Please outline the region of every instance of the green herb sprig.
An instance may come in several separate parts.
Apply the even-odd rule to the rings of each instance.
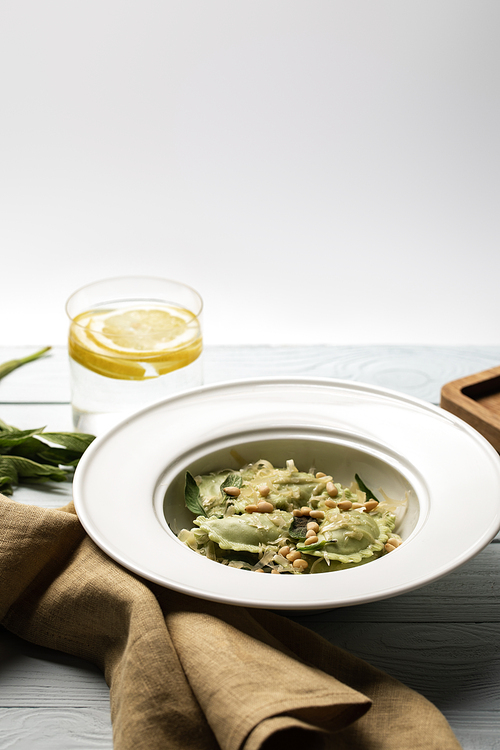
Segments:
[[[358,474],[355,474],[355,479],[361,491],[365,492],[366,496],[366,500],[374,500],[378,503],[379,501],[375,496],[371,490],[367,487],[361,479]]]
[[[85,433],[44,432],[44,428],[21,430],[0,420],[0,491],[5,495],[12,495],[16,484],[32,484],[50,481],[69,481],[83,453],[96,437]],[[8,361],[0,365],[0,379],[19,367],[40,357],[52,347],[46,347],[29,356]]]
[[[288,532],[290,537],[297,540],[305,540],[307,532],[307,523],[312,520],[309,516],[303,516],[301,517],[294,517],[291,525]]]
[[[0,492],[6,495],[13,495],[14,485],[39,483],[50,481],[68,481],[85,450],[96,437],[82,433],[44,432],[44,427],[30,430],[21,430],[0,420]]]
[[[206,515],[206,512],[201,502],[201,497],[199,488],[193,476],[188,472],[186,472],[185,481],[185,504],[188,509],[197,516]]]
[[[35,353],[25,357],[11,360],[0,364],[0,379],[4,377],[11,372],[17,368],[27,363],[37,359],[52,348],[49,346],[43,348]]]
[[[234,487],[241,488],[243,484],[242,478],[240,474],[230,473],[224,480],[220,485],[220,489],[223,495],[223,497],[227,498],[227,495],[225,495],[224,490],[227,487]]]

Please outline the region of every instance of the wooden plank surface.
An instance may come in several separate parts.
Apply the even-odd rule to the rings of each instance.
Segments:
[[[108,689],[102,674],[97,667],[87,661],[24,641],[3,628],[0,644],[1,677],[0,682],[0,707],[7,708],[32,707],[34,706],[60,708],[75,706],[90,708],[108,701]],[[59,681],[66,686],[57,697],[45,688],[55,681]]]
[[[268,346],[218,346],[206,348],[204,355],[204,374],[206,383],[242,378],[281,375],[292,375],[348,379],[393,389],[435,404],[439,404],[441,387],[447,382],[500,365],[500,347],[374,346],[317,346]],[[0,381],[0,403],[68,403],[70,399],[69,376],[66,348],[56,347],[41,359],[26,365]],[[4,347],[0,349],[1,362],[35,352],[40,346],[25,347]]]
[[[28,709],[20,708],[0,708],[0,749],[9,750],[111,750],[113,746],[111,726],[109,718],[109,707],[105,704],[88,708],[77,705],[68,707],[41,707],[34,706]]]
[[[289,616],[333,642],[383,669],[432,700],[447,717],[465,750],[500,749],[500,544],[497,539],[473,559],[453,573],[425,587],[385,601],[324,612],[294,613]],[[112,750],[108,689],[100,672],[90,663],[30,644],[0,629],[0,750],[46,750]],[[442,384],[500,364],[500,347],[213,347],[205,352],[205,382],[269,375],[302,375],[356,380],[397,390],[438,404]],[[46,425],[51,430],[71,430],[71,417],[66,353],[63,347],[53,350],[50,355],[19,370],[0,381],[0,419],[23,428]],[[71,497],[71,485],[66,483],[39,488],[19,488],[14,496],[17,501],[49,507],[63,506]],[[0,348],[0,361],[23,355],[39,347]]]

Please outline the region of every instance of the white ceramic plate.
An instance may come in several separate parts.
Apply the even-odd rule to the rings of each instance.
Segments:
[[[74,498],[78,516],[90,536],[110,557],[144,578],[193,596],[245,606],[292,610],[334,608],[386,598],[420,587],[452,571],[478,553],[500,530],[500,457],[481,435],[453,415],[419,400],[381,388],[335,380],[303,378],[267,378],[210,385],[163,401],[131,416],[91,445],[81,461],[74,477]],[[375,492],[380,488],[393,497],[409,493],[409,506],[400,530],[405,543],[395,551],[359,568],[315,575],[291,576],[256,575],[204,559],[179,541],[172,530],[191,525],[192,516],[184,507],[182,488],[186,467],[195,473],[230,466],[240,468],[238,460],[253,461],[266,457],[277,464],[293,457],[298,467],[307,471],[312,464],[347,484],[357,471]]]

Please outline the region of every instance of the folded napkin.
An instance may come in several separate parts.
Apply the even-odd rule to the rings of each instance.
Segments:
[[[330,747],[339,750],[459,750],[460,746],[442,714],[426,699],[385,674],[287,619],[264,610],[249,610],[196,599],[151,584],[130,573],[108,558],[90,539],[79,522],[72,504],[55,511],[19,504],[0,495],[0,622],[8,629],[29,641],[90,660],[101,668],[109,685],[115,750],[270,750]]]

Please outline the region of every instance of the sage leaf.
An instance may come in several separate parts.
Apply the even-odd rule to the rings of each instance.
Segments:
[[[52,348],[48,346],[28,356],[21,358],[11,360],[0,364],[0,379],[4,377],[11,372],[17,368],[29,362],[39,358],[45,353]]]
[[[201,495],[197,484],[193,476],[188,472],[186,472],[185,483],[185,504],[188,509],[197,516],[206,515],[206,513],[201,502]]]
[[[368,500],[374,500],[378,503],[379,501],[375,496],[371,490],[367,487],[361,479],[358,474],[355,474],[355,479],[361,491],[365,492],[367,501]]]

